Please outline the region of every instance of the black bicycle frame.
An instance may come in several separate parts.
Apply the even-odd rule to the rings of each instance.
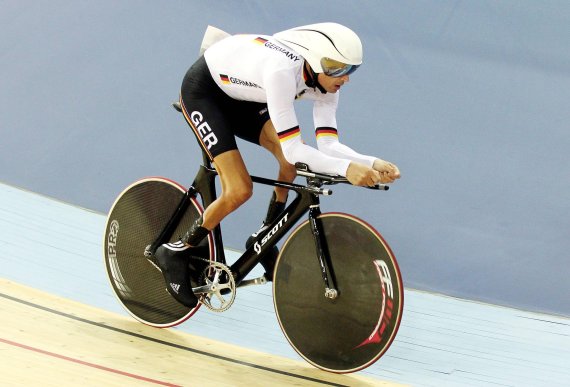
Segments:
[[[319,188],[322,184],[319,179],[313,179],[306,186],[253,176],[251,176],[252,182],[290,189],[296,193],[296,197],[271,224],[254,237],[253,242],[230,268],[233,274],[237,287],[259,262],[265,253],[283,238],[288,231],[292,229],[302,216],[308,212],[312,232],[314,237],[317,255],[322,272],[323,279],[326,289],[335,289],[334,273],[331,272],[326,241],[321,223],[318,218],[321,213],[319,195],[333,193],[329,190]],[[205,209],[217,198],[216,194],[215,179],[217,175],[217,171],[211,167],[210,161],[204,156],[204,161],[199,170],[191,187],[185,193],[180,203],[161,233],[151,246],[152,254],[163,243],[167,243],[170,239],[181,219],[190,204],[190,197],[200,194]],[[226,264],[221,228],[219,224],[213,231],[215,249],[219,262]]]

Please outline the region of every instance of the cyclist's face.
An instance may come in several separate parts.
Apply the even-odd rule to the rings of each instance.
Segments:
[[[349,75],[344,75],[340,77],[334,77],[328,76],[323,73],[318,73],[318,81],[325,90],[330,93],[336,93],[345,83],[349,82]]]

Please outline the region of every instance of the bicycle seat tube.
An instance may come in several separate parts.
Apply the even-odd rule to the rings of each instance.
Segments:
[[[211,167],[210,161],[204,158],[204,164],[200,166],[192,185],[184,194],[179,204],[172,214],[167,223],[155,241],[147,249],[146,254],[153,254],[160,245],[168,242],[176,229],[180,221],[189,207],[190,203],[189,198],[197,194],[200,194],[205,209],[216,199],[215,178],[217,175],[217,171]],[[216,227],[213,231],[214,237],[214,242],[217,249],[218,262],[225,263],[225,257],[221,235],[221,231],[220,227]]]
[[[185,192],[180,202],[167,223],[162,230],[158,237],[154,241],[145,251],[145,255],[153,255],[158,247],[163,243],[167,243],[173,234],[180,221],[191,204],[189,199],[196,193],[194,187],[190,187],[190,189]]]
[[[193,187],[195,187],[195,191],[200,194],[204,208],[205,209],[213,202],[216,200],[217,196],[215,183],[215,179],[218,174],[216,170],[212,168],[209,160],[205,154],[203,154],[204,163],[201,165],[193,183]],[[214,243],[217,256],[217,261],[221,263],[226,264],[225,254],[222,237],[221,226],[217,225],[212,231],[214,239]]]

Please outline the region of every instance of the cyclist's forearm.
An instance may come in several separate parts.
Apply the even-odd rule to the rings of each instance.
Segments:
[[[316,172],[345,176],[346,176],[346,172],[351,161],[343,158],[333,157],[303,143],[299,137],[282,143],[283,153],[288,162],[292,164],[299,162],[309,165],[310,169]]]
[[[317,141],[318,149],[324,153],[330,156],[339,158],[348,159],[367,166],[372,168],[374,163],[377,158],[370,156],[361,154],[355,151],[351,148],[339,142],[337,138],[325,137],[323,138],[318,138]]]

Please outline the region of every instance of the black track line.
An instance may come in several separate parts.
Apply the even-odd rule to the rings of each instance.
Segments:
[[[11,296],[6,294],[0,293],[0,297],[57,315],[95,326],[142,339],[178,349],[217,359],[231,363],[233,363],[278,374],[331,386],[348,386],[309,377],[304,376],[275,369],[239,360],[229,357],[223,356],[181,345],[158,339],[110,326],[53,309]]]

